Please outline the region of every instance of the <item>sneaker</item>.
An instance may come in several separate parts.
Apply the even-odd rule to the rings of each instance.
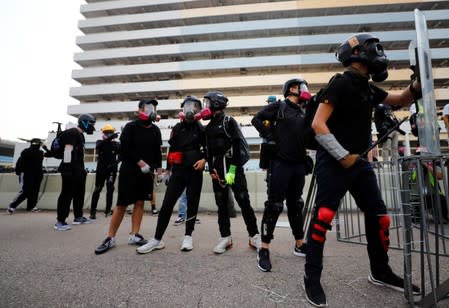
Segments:
[[[112,216],[113,212],[112,210],[108,210],[110,211],[105,211],[104,215],[106,216],[104,217]]]
[[[186,235],[185,234],[181,247],[181,251],[191,251],[193,249],[192,236]]]
[[[232,240],[231,236],[227,236],[229,237],[221,237],[216,245],[213,249],[213,252],[217,254],[221,254],[225,252],[228,249],[232,248]]]
[[[91,220],[84,217],[78,217],[76,218],[75,218],[72,224],[76,225],[85,224],[89,224],[93,222]]]
[[[140,246],[144,245],[148,243],[148,240],[145,240],[143,236],[137,233],[135,234],[131,234],[129,235],[128,244],[131,245],[135,245]]]
[[[95,213],[91,213],[89,217],[89,219],[94,220],[96,219],[96,214]]]
[[[268,272],[271,271],[272,267],[269,256],[269,249],[263,248],[262,248],[258,251],[257,256],[257,264],[259,269],[264,272]]]
[[[54,229],[58,231],[66,231],[71,229],[71,226],[69,225],[65,222],[58,222],[54,225]]]
[[[307,245],[306,243],[303,243],[302,246],[298,247],[295,243],[294,252],[293,250],[294,255],[301,257],[306,257]]]
[[[196,224],[200,224],[200,222],[201,224],[200,219],[196,218],[195,221]]]
[[[375,276],[371,273],[368,277],[368,281],[376,285],[381,286],[387,287],[397,291],[404,292],[404,279],[391,272],[388,274],[377,277],[373,277]],[[418,286],[412,285],[413,293],[414,296],[420,295],[420,290]]]
[[[102,254],[109,250],[111,248],[115,247],[116,244],[115,239],[111,238],[112,237],[107,237],[100,246],[95,249],[95,254]]]
[[[259,234],[255,234],[254,236],[250,237],[249,238],[249,243],[248,243],[250,247],[255,249],[258,250],[259,250],[261,246],[261,242]]]
[[[313,280],[309,279],[304,276],[305,295],[308,302],[315,307],[324,307],[328,306],[326,299],[326,297],[319,280]]]
[[[9,214],[13,214],[14,213],[16,209],[11,207],[8,207],[7,210],[8,215]]]
[[[183,217],[179,217],[175,220],[174,225],[174,226],[178,226],[184,223],[185,222],[185,218]]]
[[[157,216],[158,214],[157,208],[156,210],[155,208],[151,210],[151,212],[153,216]]]
[[[136,249],[137,252],[141,254],[145,254],[150,252],[154,250],[159,250],[164,248],[165,246],[163,242],[164,241],[159,241],[153,238],[144,245],[141,246]]]
[[[40,212],[41,210],[39,208],[35,207],[31,209],[31,212]]]

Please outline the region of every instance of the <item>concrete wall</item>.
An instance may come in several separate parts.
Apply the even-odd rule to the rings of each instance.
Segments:
[[[38,204],[38,208],[49,210],[56,210],[57,201],[61,188],[61,178],[59,174],[45,174],[41,185]],[[262,211],[266,197],[266,191],[265,172],[247,172],[246,175],[251,204],[255,210]],[[14,174],[0,174],[0,209],[6,209],[8,205],[17,193],[19,189],[18,177]],[[216,211],[216,206],[212,188],[212,182],[208,173],[204,173],[202,193],[200,203],[200,210],[207,210]],[[88,174],[86,182],[86,190],[84,208],[89,210],[91,202],[91,198],[95,183],[95,174]],[[157,200],[157,207],[160,208],[164,195],[166,186],[163,184],[156,186]],[[106,189],[104,186],[98,205],[98,209],[103,210],[105,206],[105,195]],[[311,176],[307,176],[303,194],[303,198],[306,198]],[[117,196],[117,188],[114,193],[114,206]],[[17,208],[24,208],[27,206],[23,203]],[[235,209],[239,210],[237,204]],[[149,202],[145,205],[149,207]],[[175,206],[175,211],[177,210],[177,206]]]

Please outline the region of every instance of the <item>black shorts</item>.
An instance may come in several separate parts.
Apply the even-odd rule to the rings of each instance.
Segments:
[[[118,192],[117,205],[121,206],[125,206],[133,204],[137,201],[144,200],[151,200],[153,192],[153,175],[149,173],[143,174],[139,168],[121,168],[119,175],[118,182]]]

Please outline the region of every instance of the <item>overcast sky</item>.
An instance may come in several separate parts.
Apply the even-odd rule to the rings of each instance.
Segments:
[[[85,0],[1,0],[0,5],[0,35],[1,39],[0,50],[1,68],[0,77],[1,100],[0,117],[0,138],[15,141],[18,137],[27,138],[46,138],[49,130],[56,128],[52,121],[67,122],[76,119],[67,115],[67,106],[79,103],[69,96],[69,88],[79,84],[71,79],[71,70],[79,67],[73,60],[73,53],[81,50],[75,45],[76,37],[81,34],[77,27],[78,20],[83,19],[79,11],[80,5],[85,4]]]

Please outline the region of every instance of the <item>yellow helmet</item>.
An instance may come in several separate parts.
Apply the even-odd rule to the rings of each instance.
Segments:
[[[100,130],[103,132],[115,132],[115,128],[111,125],[109,124],[105,124],[103,128]]]

